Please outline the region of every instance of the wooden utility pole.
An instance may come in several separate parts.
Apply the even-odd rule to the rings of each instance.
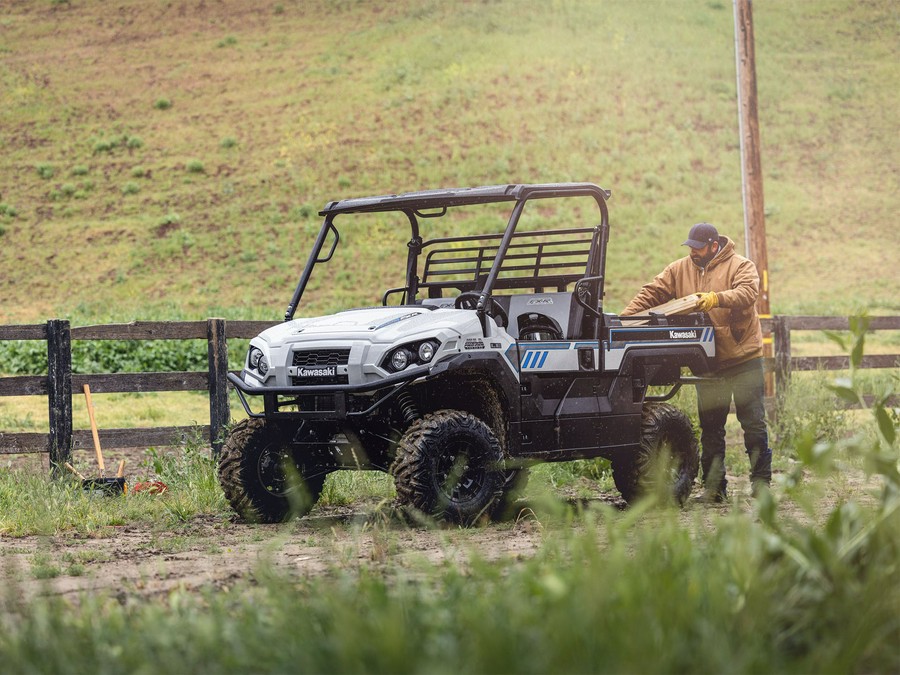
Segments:
[[[742,167],[742,188],[747,256],[757,265],[761,278],[761,292],[758,302],[758,310],[760,314],[768,316],[770,312],[762,172],[761,167],[754,42],[752,16],[752,0],[733,0],[734,4],[736,70],[737,78],[737,96],[740,136],[740,148]]]
[[[742,169],[742,188],[745,234],[747,255],[756,265],[760,275],[760,293],[757,303],[757,310],[761,317],[770,318],[770,305],[762,172],[761,168],[754,39],[752,15],[752,0],[733,0],[738,113],[740,136],[740,149]],[[769,358],[772,354],[772,338],[770,334],[764,336],[764,355]],[[771,378],[767,378],[767,395],[771,396],[773,387]]]

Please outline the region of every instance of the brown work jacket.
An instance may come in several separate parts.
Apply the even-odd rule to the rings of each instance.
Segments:
[[[733,240],[720,235],[720,252],[703,268],[697,267],[688,255],[671,263],[639,292],[622,312],[622,316],[639,314],[671,300],[695,293],[716,292],[720,304],[708,312],[716,334],[716,357],[714,369],[719,370],[762,356],[762,332],[756,308],[756,302],[759,295],[759,276],[755,264],[750,260],[735,253]]]

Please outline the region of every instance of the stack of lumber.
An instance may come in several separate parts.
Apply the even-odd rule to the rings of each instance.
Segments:
[[[646,316],[652,314],[661,314],[667,316],[671,316],[689,313],[696,309],[699,298],[697,294],[692,294],[679,298],[675,299],[661,305],[654,307],[642,312],[641,316]],[[639,319],[628,319],[626,316],[621,318],[623,326],[635,326],[648,325],[651,321],[647,318]]]

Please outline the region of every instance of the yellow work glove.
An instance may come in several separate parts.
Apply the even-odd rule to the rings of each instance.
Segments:
[[[698,293],[697,309],[701,311],[707,312],[719,305],[718,295],[714,292],[710,292],[706,293]]]

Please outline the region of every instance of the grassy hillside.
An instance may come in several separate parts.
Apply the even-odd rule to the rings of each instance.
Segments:
[[[64,317],[78,322],[162,318],[281,317],[318,223],[316,211],[330,199],[454,185],[577,180],[593,181],[613,190],[609,307],[618,310],[646,279],[677,254],[689,224],[708,219],[743,245],[731,2],[727,0],[486,1],[402,0],[395,2],[227,0],[201,3],[77,0],[13,0],[0,6],[0,291],[0,324]],[[900,100],[900,67],[897,63],[899,8],[892,0],[755,1],[754,6],[772,305],[778,313],[840,313],[862,308],[900,312],[900,259],[897,117]],[[344,296],[361,282],[347,273],[332,280]],[[387,269],[369,271],[373,279],[396,277]]]

